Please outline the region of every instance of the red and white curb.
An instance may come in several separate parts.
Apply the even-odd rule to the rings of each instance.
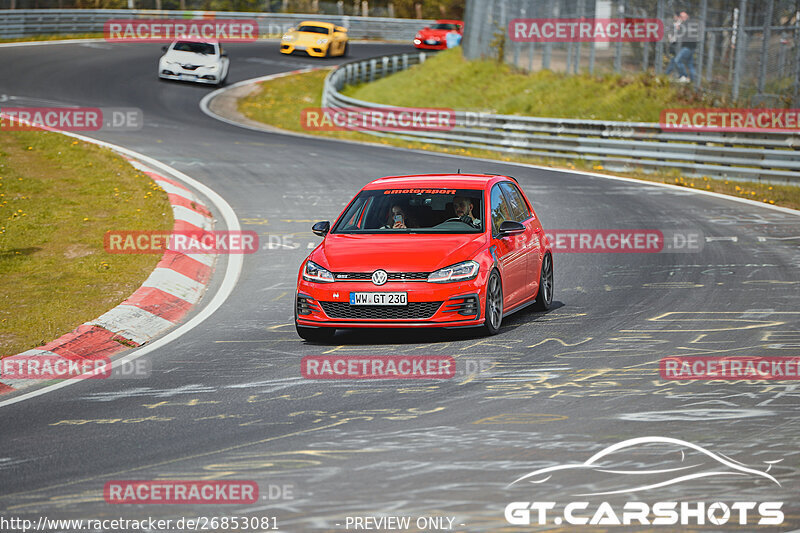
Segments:
[[[141,346],[179,323],[202,297],[211,277],[217,254],[185,254],[168,247],[153,272],[135,292],[119,305],[96,319],[81,325],[71,332],[43,346],[4,358],[27,360],[41,356],[48,358],[51,363],[56,359],[77,360],[93,360],[107,358],[123,350]],[[209,210],[193,192],[183,185],[158,173],[134,159],[124,156],[138,170],[144,173],[166,192],[172,206],[174,221],[173,232],[198,232],[211,231],[215,224]],[[0,379],[0,394],[5,394],[41,383],[48,380],[24,379]]]

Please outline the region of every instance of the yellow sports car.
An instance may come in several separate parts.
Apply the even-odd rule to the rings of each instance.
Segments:
[[[303,52],[313,57],[345,56],[348,51],[348,42],[347,29],[327,22],[306,21],[299,24],[297,28],[292,28],[282,37],[280,51],[284,54],[291,54],[295,52]]]

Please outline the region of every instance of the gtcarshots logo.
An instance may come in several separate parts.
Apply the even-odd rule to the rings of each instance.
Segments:
[[[764,470],[749,466],[689,442],[675,438],[651,436],[631,439],[608,446],[582,463],[546,467],[526,474],[513,481],[508,488],[523,483],[544,487],[542,491],[552,495],[553,489],[549,486],[578,471],[585,485],[592,487],[591,491],[573,495],[581,499],[566,502],[546,501],[515,501],[506,505],[504,515],[507,522],[514,525],[656,525],[723,525],[727,524],[750,525],[780,525],[784,522],[783,501],[677,501],[680,496],[650,503],[642,501],[628,501],[621,503],[587,501],[588,497],[620,495],[660,489],[698,479],[735,476],[764,480],[779,487],[780,483],[768,472],[782,460],[766,461]],[[648,466],[643,458],[652,453],[663,462],[663,457],[676,457],[680,457],[673,466],[665,468],[663,464]]]

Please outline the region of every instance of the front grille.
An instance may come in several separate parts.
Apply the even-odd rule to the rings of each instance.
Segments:
[[[426,281],[429,275],[427,272],[407,272],[403,273],[388,273],[388,281]],[[336,273],[334,274],[336,281],[358,281],[371,280],[372,272],[348,272],[346,273]]]
[[[427,319],[432,317],[441,306],[442,302],[410,302],[405,306],[352,306],[348,303],[338,302],[320,302],[324,311],[329,317],[337,319],[393,320],[416,319]]]
[[[200,65],[183,64],[185,65],[181,65],[184,70],[188,70],[192,71],[197,69],[199,66]]]

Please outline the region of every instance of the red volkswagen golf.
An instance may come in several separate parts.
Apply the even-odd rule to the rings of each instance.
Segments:
[[[457,174],[389,177],[377,179],[363,188],[334,223],[318,222],[313,227],[314,233],[325,238],[303,263],[298,276],[295,311],[297,333],[306,340],[323,341],[332,337],[337,328],[386,327],[460,327],[483,326],[489,334],[497,334],[504,316],[533,304],[540,310],[549,309],[553,295],[553,265],[551,248],[533,208],[514,179],[502,176]]]

